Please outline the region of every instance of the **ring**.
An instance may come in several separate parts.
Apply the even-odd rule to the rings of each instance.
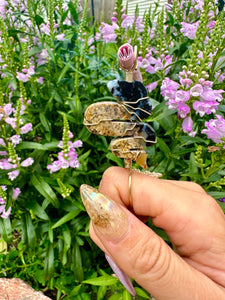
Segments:
[[[131,203],[132,202],[131,197],[131,182],[132,170],[130,170],[128,179],[128,183],[129,197],[129,202]]]

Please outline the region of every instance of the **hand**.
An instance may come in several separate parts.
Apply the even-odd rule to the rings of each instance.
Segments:
[[[225,218],[221,209],[214,199],[205,193],[201,187],[194,183],[182,181],[172,181],[154,178],[137,172],[132,172],[131,196],[130,198],[128,186],[128,170],[116,167],[112,167],[105,172],[99,187],[99,191],[117,203],[120,211],[126,215],[126,222],[117,218],[114,228],[104,228],[94,220],[90,227],[90,234],[95,243],[114,260],[117,265],[158,300],[188,300],[192,299],[211,300],[225,299]],[[154,225],[165,230],[174,246],[175,252],[156,234],[139,219],[146,219],[146,216],[151,217]]]

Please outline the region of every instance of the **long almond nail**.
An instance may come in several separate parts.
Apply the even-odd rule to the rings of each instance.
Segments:
[[[98,190],[90,186],[83,184],[80,188],[80,192],[83,203],[91,219],[99,231],[107,238],[111,240],[118,239],[127,231],[128,225],[128,221],[126,215],[119,205],[104,195],[98,192]]]

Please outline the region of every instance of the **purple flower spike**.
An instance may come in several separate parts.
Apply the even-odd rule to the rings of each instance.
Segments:
[[[136,293],[128,275],[116,265],[116,264],[112,259],[111,257],[106,254],[105,255],[105,256],[109,264],[116,276],[127,290],[133,297],[134,295],[135,297]]]

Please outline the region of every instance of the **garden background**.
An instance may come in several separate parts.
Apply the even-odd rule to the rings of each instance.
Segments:
[[[118,0],[110,22],[97,24],[87,15],[87,0],[82,8],[78,0],[65,1],[61,0],[0,0],[0,210],[0,234],[1,238],[0,277],[18,277],[28,282],[37,290],[42,290],[53,299],[111,299],[132,299],[129,294],[112,274],[103,254],[88,237],[89,219],[80,198],[79,187],[84,183],[97,187],[105,169],[113,165],[123,166],[123,161],[112,154],[109,149],[110,138],[90,134],[83,124],[84,110],[92,103],[105,100],[116,101],[107,89],[107,81],[124,76],[118,65],[117,54],[119,46],[126,42],[138,46],[139,52],[138,62],[154,108],[152,114],[145,122],[150,122],[157,134],[157,143],[147,149],[149,171],[162,172],[163,178],[193,181],[201,185],[224,209],[225,161],[225,105],[224,101],[225,77],[225,23],[223,2],[186,0],[175,0],[160,11],[155,4],[140,19],[137,8],[134,16],[127,16],[127,7],[122,7],[122,0]],[[134,283],[138,299],[149,299],[149,295]],[[149,222],[150,226],[169,243],[166,234],[160,229],[156,228]]]

